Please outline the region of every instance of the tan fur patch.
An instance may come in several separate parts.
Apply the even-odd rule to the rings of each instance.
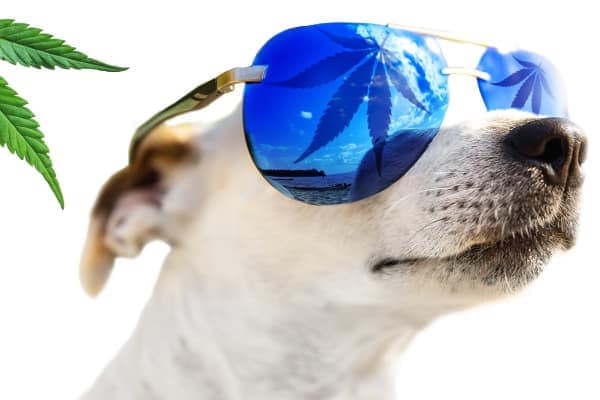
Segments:
[[[80,277],[83,288],[91,296],[96,296],[102,289],[110,274],[116,256],[104,243],[107,221],[121,197],[126,193],[136,190],[161,185],[166,177],[174,171],[178,165],[196,161],[198,157],[198,152],[190,142],[194,129],[192,124],[169,126],[163,124],[155,129],[140,145],[136,152],[135,157],[129,165],[111,176],[101,189],[93,209],[87,238],[80,264]]]

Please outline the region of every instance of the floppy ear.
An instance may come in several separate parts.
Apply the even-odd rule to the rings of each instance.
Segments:
[[[167,126],[162,124],[144,140],[136,152],[135,158],[128,166],[114,174],[103,186],[92,211],[90,223],[80,265],[80,277],[83,288],[91,296],[97,295],[102,289],[110,274],[116,257],[136,257],[148,241],[155,239],[162,239],[170,243],[174,240],[168,233],[164,201],[183,169],[198,160],[198,152],[190,140],[193,132],[193,125]]]

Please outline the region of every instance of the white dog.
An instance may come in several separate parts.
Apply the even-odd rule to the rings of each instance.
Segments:
[[[147,242],[158,237],[172,245],[153,294],[133,335],[83,399],[394,399],[392,365],[417,332],[440,315],[507,295],[536,278],[553,252],[573,246],[577,220],[577,201],[586,142],[578,128],[565,120],[547,119],[516,111],[489,112],[481,119],[443,128],[407,174],[385,191],[360,202],[334,206],[311,206],[284,197],[265,182],[253,166],[243,140],[241,110],[210,128],[183,126],[158,128],[141,146],[132,164],[111,178],[101,192],[93,214],[81,272],[86,291],[97,294],[108,277],[115,257],[135,257]]]

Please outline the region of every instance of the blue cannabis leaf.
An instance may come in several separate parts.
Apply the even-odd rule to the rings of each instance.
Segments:
[[[536,68],[537,66],[538,65],[534,63],[529,61],[523,60],[513,55],[513,58],[522,66],[526,68]]]
[[[543,88],[546,93],[552,98],[554,98],[554,96],[550,88],[550,86],[546,78],[544,73],[543,72],[539,74],[539,77]]]
[[[419,90],[423,93],[429,93],[432,91],[425,71],[420,63],[416,60],[414,56],[408,52],[403,52],[404,56],[409,60],[409,62],[417,72],[417,83]]]
[[[354,70],[350,75],[346,77],[341,85],[329,101],[325,110],[319,121],[315,134],[309,146],[294,163],[298,163],[337,137],[348,125],[368,92],[375,60],[375,56],[370,56],[365,62]]]
[[[516,108],[523,108],[530,96],[531,98],[531,106],[532,112],[539,114],[541,109],[543,90],[551,97],[554,97],[551,91],[550,86],[545,76],[545,73],[540,64],[536,64],[530,61],[525,60],[512,56],[523,68],[513,73],[501,81],[492,83],[491,84],[496,86],[509,87],[522,83],[517,92],[512,102],[511,107]]]
[[[539,76],[536,76],[535,81],[533,86],[532,97],[532,111],[537,114],[539,114],[541,106],[541,94],[542,90],[540,81]]]
[[[427,109],[416,97],[416,96],[411,89],[406,78],[393,65],[394,62],[399,63],[400,60],[394,59],[390,56],[388,52],[384,52],[384,57],[386,64],[389,78],[391,82],[399,93],[407,100],[420,109],[428,113],[430,112]]]
[[[273,83],[276,85],[297,88],[305,88],[312,87],[324,84],[336,79],[351,69],[369,54],[370,50],[362,50],[358,51],[347,51],[334,54],[319,61],[292,77],[284,81]]]
[[[533,73],[533,68],[525,68],[517,71],[501,81],[492,83],[492,85],[507,87],[516,85],[526,79],[529,75]]]
[[[354,116],[364,98],[368,95],[367,114],[368,129],[376,159],[377,171],[381,170],[381,156],[386,142],[391,121],[391,104],[392,98],[390,87],[394,87],[398,93],[414,106],[428,113],[427,109],[419,100],[411,88],[407,78],[402,74],[406,66],[390,52],[384,49],[372,38],[366,38],[359,36],[340,36],[319,28],[321,33],[336,43],[350,50],[340,52],[320,60],[285,81],[275,82],[275,85],[294,88],[308,88],[328,83],[346,75],[341,84],[328,103],[325,110],[321,116],[311,142],[301,155],[293,162],[298,163],[326,145],[342,133]],[[426,93],[431,91],[424,69],[415,57],[409,54],[405,56],[415,72],[419,90]]]
[[[326,35],[329,39],[345,48],[357,50],[362,49],[377,49],[377,43],[372,39],[363,37],[358,35],[348,36],[340,36],[332,33],[326,30],[321,28],[317,28],[322,34]]]
[[[532,91],[535,78],[535,74],[531,74],[523,84],[518,91],[510,107],[517,108],[522,108],[526,102]]]
[[[385,68],[384,63],[378,58],[369,88],[367,113],[368,121],[368,127],[375,155],[377,171],[381,175],[381,161],[383,149],[386,141],[391,120],[391,95]]]

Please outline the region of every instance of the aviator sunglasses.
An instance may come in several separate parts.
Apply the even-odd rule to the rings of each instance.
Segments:
[[[326,23],[289,29],[272,37],[258,52],[252,66],[232,69],[201,85],[139,127],[132,140],[130,154],[132,160],[140,143],[154,127],[174,116],[205,107],[221,95],[232,90],[236,83],[246,83],[243,101],[243,122],[246,141],[254,163],[262,176],[277,190],[290,198],[316,205],[348,203],[366,198],[382,191],[402,177],[420,157],[441,127],[449,102],[448,75],[465,74],[476,77],[480,93],[487,110],[515,109],[546,116],[567,117],[566,97],[561,79],[555,67],[545,58],[535,53],[523,50],[504,52],[495,47],[445,32],[411,27],[357,23]],[[481,46],[485,49],[476,68],[454,68],[447,65],[439,46],[439,39]]]

